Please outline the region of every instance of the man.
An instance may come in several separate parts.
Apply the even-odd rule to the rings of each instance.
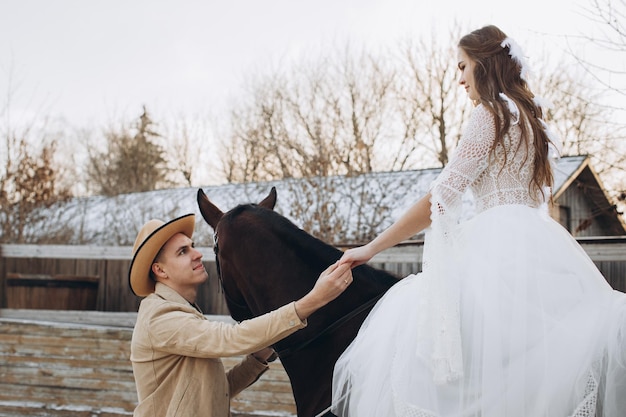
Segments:
[[[195,221],[193,213],[166,222],[150,220],[139,231],[133,249],[133,257],[129,270],[129,285],[136,295],[144,297],[140,305],[131,343],[131,359],[139,401],[134,416],[200,416],[225,417],[230,415],[230,398],[254,382],[268,369],[267,360],[274,352],[268,346],[304,327],[308,316],[341,294],[353,280],[349,264],[341,266],[333,265],[321,274],[312,290],[302,298],[265,315],[236,324],[208,321],[196,305],[197,288],[209,278],[201,260],[202,254],[194,248],[192,237]],[[247,354],[237,366],[226,373],[219,358]]]

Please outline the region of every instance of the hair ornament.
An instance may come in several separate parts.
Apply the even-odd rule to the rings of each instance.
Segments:
[[[549,140],[548,147],[548,156],[552,159],[559,159],[562,154],[562,144],[560,138],[554,132],[547,124],[543,119],[540,118],[538,119],[542,126]]]
[[[501,47],[504,48],[509,47],[509,54],[511,58],[520,68],[520,76],[524,81],[528,82],[527,75],[528,77],[528,66],[525,60],[522,49],[516,41],[509,37],[507,37],[501,42]]]
[[[510,113],[513,119],[513,123],[515,124],[519,123],[520,115],[518,107],[514,101],[505,94],[503,93],[499,93],[499,97],[505,102],[506,102]]]
[[[560,158],[562,151],[562,143],[559,137],[549,126],[542,118],[538,118],[538,119],[546,134],[549,140],[548,149],[548,154],[551,159],[552,160]],[[553,103],[547,99],[542,97],[536,96],[533,99],[533,103],[538,107],[542,109],[549,109],[553,108]]]

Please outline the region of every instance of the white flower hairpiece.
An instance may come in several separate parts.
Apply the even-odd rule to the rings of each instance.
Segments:
[[[516,124],[519,122],[520,115],[519,110],[515,102],[511,99],[505,94],[503,93],[499,93],[499,97],[504,101],[507,103],[509,111],[513,119],[513,123]]]
[[[561,157],[562,153],[562,143],[559,137],[547,124],[543,119],[539,118],[539,120],[543,128],[544,129],[549,140],[548,147],[548,154],[550,158],[557,159]]]
[[[562,142],[558,135],[556,134],[542,118],[538,118],[538,119],[546,133],[550,142],[548,143],[549,149],[549,156],[553,159],[557,159],[561,156],[562,152]],[[549,109],[553,108],[553,103],[547,99],[537,96],[536,95],[533,99],[534,104],[539,107],[543,109]]]
[[[502,48],[509,47],[509,54],[514,62],[520,67],[520,76],[524,81],[528,82],[527,75],[528,77],[528,66],[526,62],[521,48],[516,41],[509,37],[507,37],[502,41],[501,46]]]

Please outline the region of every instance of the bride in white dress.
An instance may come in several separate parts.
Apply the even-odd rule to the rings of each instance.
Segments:
[[[552,146],[539,104],[526,84],[525,65],[519,47],[495,26],[488,26],[464,36],[459,43],[460,82],[475,105],[471,118],[452,158],[427,193],[392,226],[367,245],[347,251],[340,262],[349,262],[354,266],[367,262],[377,253],[427,228],[423,272],[402,279],[378,302],[355,339],[334,366],[332,413],[342,417],[376,417],[399,416],[426,417],[561,417],[626,417],[626,295],[613,290],[573,237],[547,214],[552,175],[549,152]],[[461,197],[468,187],[477,201],[477,216],[459,225]]]

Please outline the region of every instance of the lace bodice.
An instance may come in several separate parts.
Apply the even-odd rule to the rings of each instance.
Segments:
[[[527,152],[526,142],[522,139],[518,120],[512,120],[511,126],[504,139],[504,147],[500,146],[490,153],[495,137],[495,124],[494,117],[482,104],[475,108],[462,138],[449,163],[431,187],[432,194],[439,207],[439,214],[446,214],[458,218],[461,208],[461,198],[467,188],[471,189],[476,201],[476,209],[477,213],[499,205],[520,204],[535,207],[540,205],[543,198],[541,193],[534,197],[530,195],[529,186],[531,182],[534,157],[532,152]]]

